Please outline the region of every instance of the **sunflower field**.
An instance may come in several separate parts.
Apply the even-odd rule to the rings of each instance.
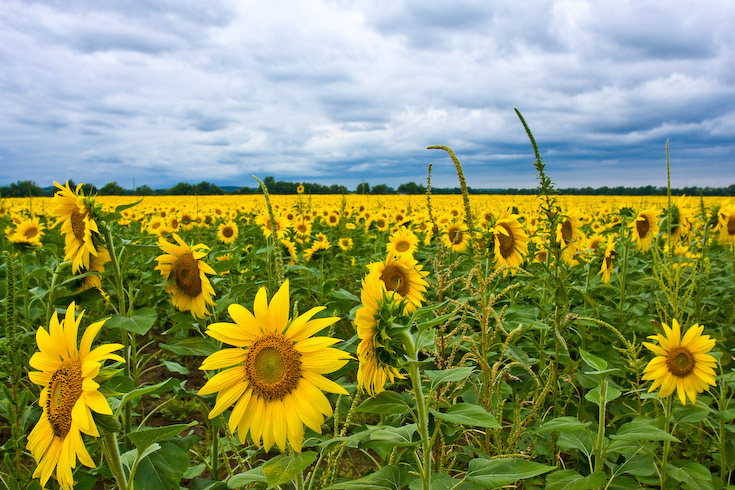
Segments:
[[[311,196],[306,194],[234,196],[103,197],[83,194],[82,188],[57,182],[54,198],[2,199],[0,374],[0,484],[9,489],[340,489],[472,490],[497,488],[552,489],[735,489],[735,201],[726,198],[557,196],[540,158],[536,160],[540,183],[538,196],[431,195],[429,178],[426,196]],[[459,161],[451,150],[441,146],[440,164],[456,165],[462,188],[466,185]]]

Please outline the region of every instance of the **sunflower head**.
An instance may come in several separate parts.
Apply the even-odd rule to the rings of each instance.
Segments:
[[[708,335],[702,335],[704,327],[697,324],[691,326],[682,337],[679,322],[673,318],[671,328],[663,323],[664,334],[659,334],[648,337],[658,341],[658,345],[646,342],[642,344],[656,355],[649,363],[645,369],[642,379],[653,381],[649,392],[659,388],[658,397],[662,398],[672,395],[675,390],[683,406],[688,398],[694,404],[698,394],[716,385],[715,378],[716,359],[709,354],[715,344],[715,340]]]
[[[661,212],[655,208],[651,208],[640,212],[633,222],[631,223],[632,239],[636,244],[636,250],[643,252],[647,252],[659,231],[658,218]]]
[[[496,269],[504,265],[513,268],[519,268],[523,263],[524,257],[527,253],[528,237],[523,230],[516,214],[506,211],[496,221],[492,229],[494,236],[494,253],[496,261],[495,265]],[[515,276],[515,269],[511,269],[511,274]],[[504,277],[508,272],[504,271]]]
[[[68,181],[63,187],[55,181],[54,183],[59,190],[52,197],[52,213],[57,219],[54,226],[61,224],[61,230],[65,238],[65,260],[72,261],[72,273],[77,273],[81,268],[89,269],[90,256],[97,255],[97,245],[100,240],[99,231],[95,217],[101,207],[94,204],[94,197],[86,197],[82,189],[83,184],[79,184],[73,191]]]

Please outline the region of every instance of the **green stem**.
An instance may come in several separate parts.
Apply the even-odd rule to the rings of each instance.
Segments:
[[[621,328],[624,323],[625,316],[622,314],[624,305],[626,280],[629,251],[631,240],[627,239],[625,244],[623,256],[623,262],[622,267],[620,273],[620,284],[619,305],[618,309],[621,313]],[[625,225],[621,222],[621,228]]]
[[[665,486],[667,475],[667,468],[666,468],[671,447],[671,440],[665,440],[664,443],[661,464],[661,475],[660,473],[661,488],[665,488]],[[672,410],[672,404],[673,396],[668,396],[665,405],[665,425],[664,429],[666,433],[670,433],[670,422]]]
[[[595,456],[595,471],[603,471],[603,462],[602,451],[605,432],[606,408],[607,380],[604,378],[600,380],[600,398],[599,402],[598,425],[597,437],[594,450]]]
[[[411,378],[417,406],[417,419],[418,429],[421,436],[422,442],[423,461],[421,470],[423,483],[423,490],[430,490],[431,486],[431,463],[430,441],[428,431],[428,417],[426,403],[423,393],[418,361],[414,359],[409,361],[409,373]]]
[[[102,437],[102,441],[103,451],[110,470],[117,483],[119,489],[124,490],[128,490],[129,488],[124,473],[117,444],[116,436],[114,432],[107,432]]]

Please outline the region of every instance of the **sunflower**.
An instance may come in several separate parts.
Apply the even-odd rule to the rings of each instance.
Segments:
[[[609,236],[604,253],[601,268],[599,272],[602,276],[602,283],[609,284],[611,276],[613,272],[613,260],[616,255],[615,248],[615,240],[613,236]]]
[[[399,230],[392,234],[386,247],[388,253],[398,257],[407,256],[412,258],[418,247],[418,237],[411,231],[404,227],[400,227]]]
[[[260,226],[264,236],[267,240],[272,234],[274,229],[276,230],[276,234],[280,237],[284,232],[286,227],[283,219],[280,215],[275,215],[275,226],[271,221],[270,217],[268,213],[262,213],[257,216],[255,220],[256,224]]]
[[[72,260],[72,271],[75,275],[82,268],[89,269],[90,256],[96,255],[96,237],[99,233],[97,225],[92,216],[90,202],[80,191],[83,184],[79,184],[75,190],[71,189],[67,180],[64,187],[54,181],[55,186],[60,190],[55,193],[52,199],[52,214],[58,218],[54,225],[62,224],[62,232],[65,236],[65,261]]]
[[[731,204],[721,206],[718,212],[718,223],[717,228],[720,234],[719,241],[722,244],[731,244],[735,245],[735,205]]]
[[[217,237],[222,243],[227,244],[232,244],[238,236],[239,232],[237,225],[234,222],[230,221],[226,223],[223,223],[218,226]]]
[[[228,312],[235,323],[220,322],[209,325],[206,334],[234,347],[220,350],[205,359],[199,369],[206,370],[227,368],[210,378],[199,392],[200,396],[217,393],[215,405],[209,413],[210,420],[222,413],[234,404],[228,423],[230,434],[237,432],[240,442],[244,443],[248,431],[255,445],[260,445],[261,437],[266,452],[275,444],[284,451],[287,439],[293,449],[300,453],[304,434],[304,424],[319,434],[325,418],[332,415],[332,406],[321,391],[346,395],[347,391],[339,385],[323,376],[341,368],[351,359],[351,355],[330,346],[340,341],[330,337],[311,337],[317,333],[340,319],[335,317],[313,319],[314,315],[326,308],[322,306],[313,308],[293,320],[289,319],[289,282],[285,281],[268,305],[266,289],[262,287],[256,295],[252,313],[241,305],[233,304],[228,307]]]
[[[681,403],[685,406],[687,397],[694,404],[697,394],[709,389],[709,385],[715,386],[715,372],[716,362],[715,358],[708,354],[717,342],[708,335],[702,335],[704,327],[697,324],[692,325],[682,337],[679,323],[676,319],[672,319],[672,328],[662,324],[666,336],[659,334],[648,337],[658,340],[658,345],[645,342],[642,344],[656,355],[649,363],[644,370],[643,380],[653,380],[649,392],[660,387],[658,398],[664,398],[676,391]]]
[[[562,246],[561,256],[562,260],[570,266],[574,266],[579,264],[579,251],[583,246],[585,238],[584,234],[580,228],[582,217],[580,212],[572,209],[557,227],[557,240]]]
[[[96,466],[86,449],[81,433],[96,437],[100,436],[90,411],[102,414],[113,415],[106,398],[98,391],[99,385],[93,380],[99,373],[104,361],[108,359],[124,362],[123,358],[110,352],[123,348],[122,344],[107,344],[91,350],[91,343],[107,319],[100,321],[87,327],[77,348],[77,334],[84,311],[75,319],[75,305],[73,301],[67,309],[63,321],[59,322],[57,312],[52,315],[48,331],[40,327],[36,333],[36,340],[39,350],[29,360],[30,367],[39,370],[29,372],[29,379],[34,383],[43,387],[39,402],[42,408],[41,417],[28,436],[27,448],[38,465],[32,477],[40,477],[41,487],[45,486],[55,469],[55,477],[62,489],[71,490],[74,485],[72,473],[78,459],[84,465],[92,468]]]
[[[348,237],[343,237],[338,240],[338,246],[344,251],[348,251],[353,248],[354,243],[352,238]]]
[[[389,255],[383,262],[378,262],[372,263],[367,266],[370,272],[375,271],[386,290],[395,294],[399,300],[406,298],[406,311],[410,313],[420,307],[423,301],[425,301],[424,294],[429,283],[424,279],[430,272],[424,271],[422,266],[415,260],[412,257],[406,256],[398,258]]]
[[[651,208],[640,212],[631,225],[633,236],[632,240],[636,243],[636,250],[645,253],[650,247],[653,240],[659,232],[658,217],[660,213],[656,208]]]
[[[303,194],[305,190],[304,186],[301,184],[299,184],[296,189],[298,194]]]
[[[362,305],[355,314],[355,323],[360,341],[357,350],[358,359],[359,363],[357,377],[358,386],[372,396],[382,392],[387,381],[393,382],[397,379],[406,379],[399,370],[397,349],[390,349],[387,345],[386,339],[381,334],[381,329],[385,329],[386,325],[378,325],[381,320],[381,310],[402,310],[406,302],[401,302],[397,293],[388,291],[377,268],[372,268],[362,281],[361,297]]]
[[[161,236],[166,230],[166,223],[162,217],[158,216],[153,216],[145,227],[147,233],[154,235]]]
[[[690,238],[692,230],[692,225],[694,221],[694,214],[692,210],[686,206],[686,201],[684,196],[681,196],[670,208],[668,220],[672,241],[676,243],[682,240],[686,240]]]
[[[496,261],[495,268],[498,269],[504,265],[513,268],[520,267],[527,252],[528,237],[523,230],[518,220],[518,215],[510,212],[506,211],[497,219],[493,228],[494,240],[494,253]],[[511,274],[515,275],[516,271],[511,268]],[[508,272],[504,271],[504,277]]]
[[[33,218],[23,219],[17,224],[13,233],[9,235],[8,240],[12,243],[35,246],[41,246],[40,240],[43,235],[43,224],[41,224],[38,217],[31,217]]]
[[[206,274],[216,274],[214,270],[201,259],[208,253],[201,250],[210,250],[206,245],[200,243],[190,248],[175,232],[173,236],[178,245],[169,242],[163,238],[159,238],[158,245],[165,254],[161,255],[156,258],[159,264],[154,269],[160,271],[163,278],[168,280],[166,291],[173,294],[172,303],[179,311],[191,311],[193,318],[204,318],[207,314],[206,304],[213,305],[214,290]]]
[[[442,236],[442,240],[445,246],[456,252],[463,252],[467,247],[469,243],[470,235],[463,224],[454,221],[449,223],[446,228],[446,232]]]

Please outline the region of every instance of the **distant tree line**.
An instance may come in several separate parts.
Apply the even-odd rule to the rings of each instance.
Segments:
[[[84,184],[83,189],[85,194],[150,196],[157,195],[197,195],[254,194],[263,193],[259,187],[218,186],[209,182],[203,181],[197,184],[181,182],[167,189],[153,189],[147,185],[140,186],[133,190],[124,188],[116,182],[110,182],[99,188],[91,184]],[[278,181],[272,176],[268,176],[263,180],[270,194],[296,194],[299,186],[303,186],[305,194],[365,194],[378,195],[401,194],[424,194],[426,190],[425,186],[412,182],[404,183],[395,188],[382,184],[371,186],[365,182],[359,183],[354,191],[350,191],[343,185],[324,185],[316,183],[305,183]],[[593,188],[589,187],[577,188],[561,188],[556,190],[559,195],[613,195],[636,196],[666,195],[666,187],[649,186],[627,187],[622,186]],[[6,186],[0,186],[0,197],[21,197],[52,196],[57,190],[55,186],[41,188],[34,181],[16,181]],[[672,188],[672,195],[735,196],[735,183],[726,187],[694,187]],[[525,188],[487,189],[469,187],[470,194],[500,194],[533,195],[538,193],[538,188]],[[460,187],[446,188],[432,188],[432,194],[461,194]],[[77,186],[73,181],[68,182],[73,190]]]

